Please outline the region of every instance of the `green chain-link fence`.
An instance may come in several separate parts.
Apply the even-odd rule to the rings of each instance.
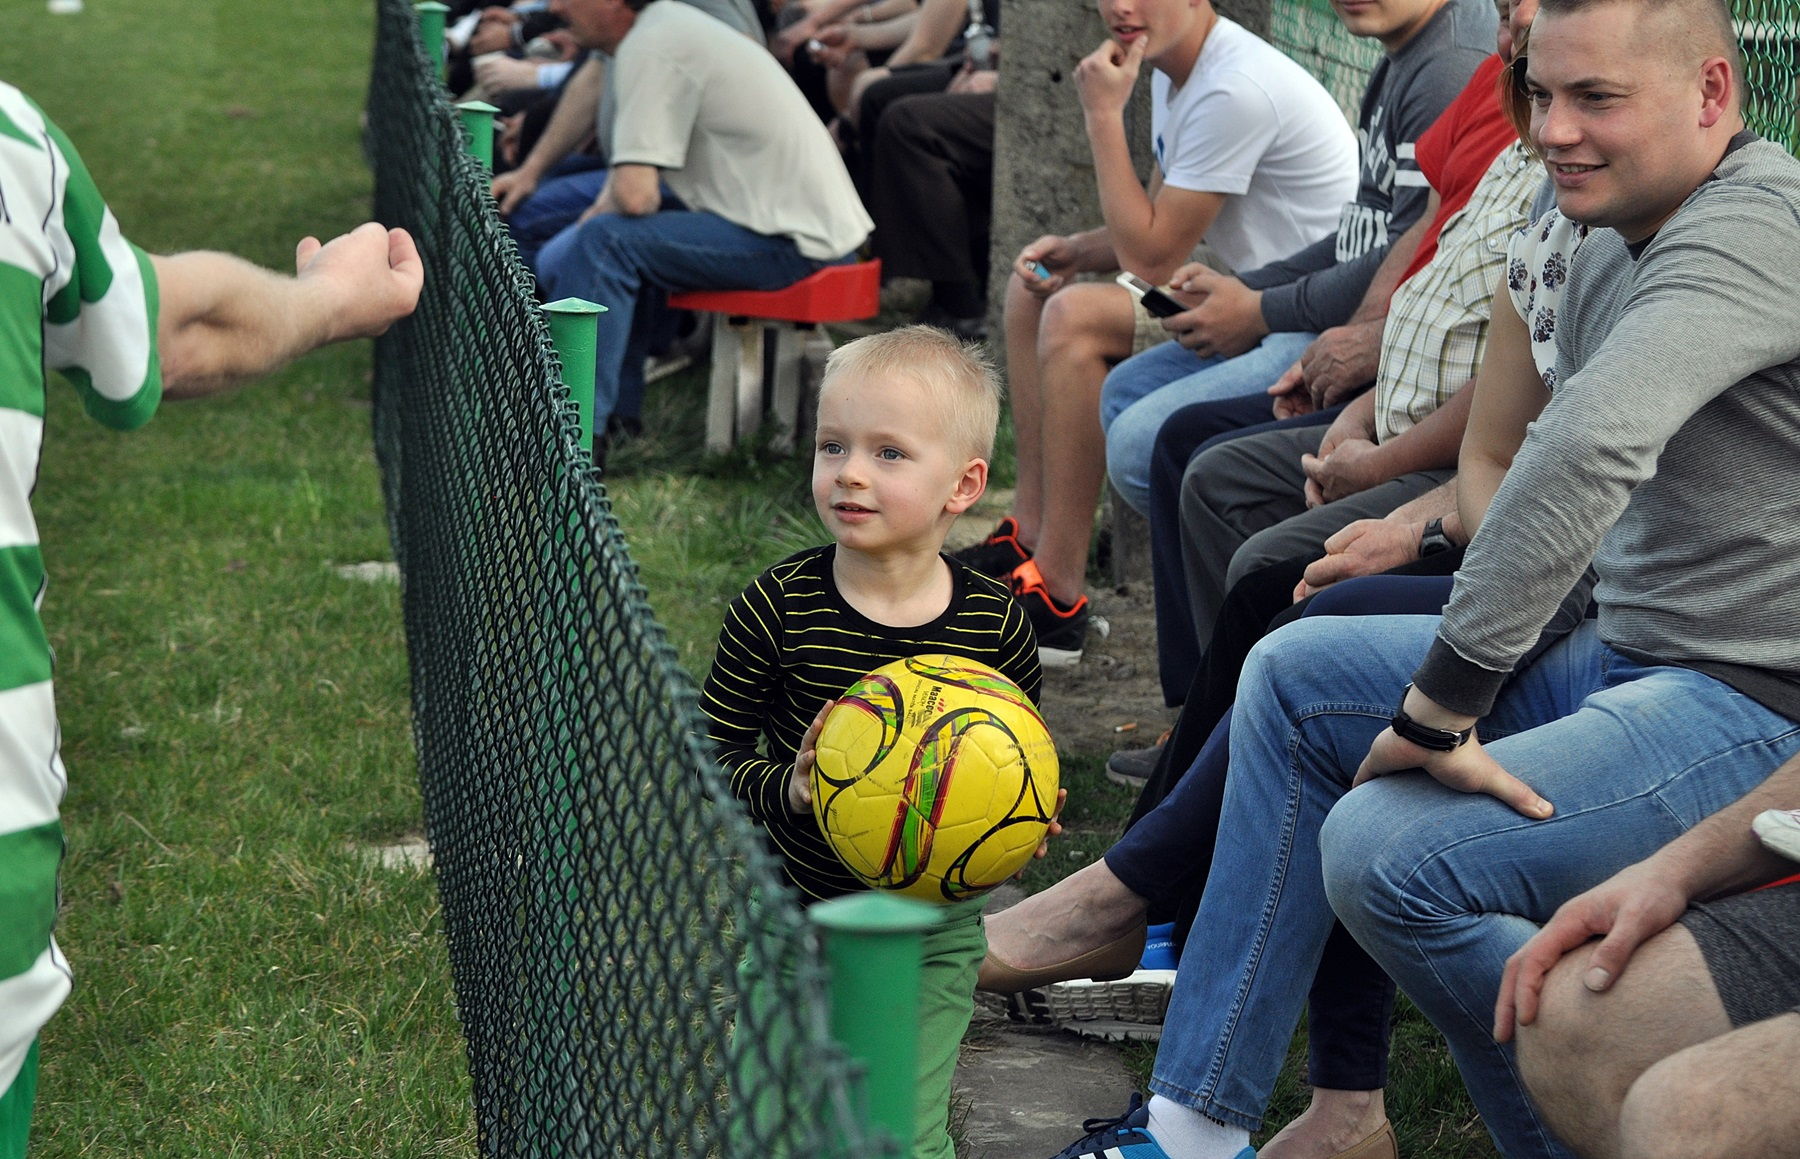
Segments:
[[[891,1154],[891,1147],[864,1134],[859,1095],[827,1030],[825,982],[802,916],[761,844],[694,740],[699,722],[694,690],[654,621],[586,450],[530,285],[486,195],[486,171],[470,159],[406,0],[379,0],[378,41],[369,105],[378,219],[413,231],[430,271],[419,313],[377,344],[375,435],[403,590],[420,772],[484,1154],[514,1156]],[[1800,0],[1746,0],[1740,4],[1752,127],[1793,147]],[[1378,48],[1344,35],[1324,0],[1277,0],[1271,39],[1313,71],[1352,113]]]
[[[1270,8],[1269,40],[1319,79],[1354,124],[1369,73],[1382,56],[1379,43],[1347,35],[1327,0],[1274,0]]]
[[[1746,83],[1745,114],[1750,128],[1794,151],[1800,147],[1800,122],[1797,118],[1796,102],[1800,97],[1800,0],[1734,0],[1733,7],[1744,57]]]
[[[1745,113],[1750,128],[1794,151],[1800,146],[1800,0],[1732,0],[1745,62]],[[1355,119],[1368,73],[1381,58],[1380,44],[1346,35],[1326,0],[1274,0],[1271,10],[1269,40],[1319,78],[1350,118]]]
[[[508,1156],[801,1155],[883,1153],[862,1135],[845,1066],[829,1040],[826,992],[801,913],[715,770],[696,745],[697,697],[653,618],[589,457],[527,279],[486,195],[486,172],[470,159],[405,0],[382,0],[368,115],[378,219],[414,232],[429,272],[419,312],[377,344],[375,435],[404,593],[419,765],[483,1153]]]

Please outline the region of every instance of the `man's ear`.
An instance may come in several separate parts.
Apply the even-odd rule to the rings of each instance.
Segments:
[[[1704,128],[1710,128],[1726,115],[1734,104],[1735,90],[1735,77],[1729,64],[1723,57],[1712,57],[1702,63],[1700,72],[1701,94],[1700,124]]]
[[[984,495],[988,473],[988,462],[981,458],[975,458],[968,461],[945,507],[946,512],[952,515],[960,515],[974,505]]]

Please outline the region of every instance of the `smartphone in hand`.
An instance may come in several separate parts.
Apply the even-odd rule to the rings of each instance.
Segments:
[[[1167,318],[1183,312],[1188,308],[1152,284],[1126,271],[1117,275],[1116,282],[1130,291],[1139,299],[1150,314],[1159,318]]]

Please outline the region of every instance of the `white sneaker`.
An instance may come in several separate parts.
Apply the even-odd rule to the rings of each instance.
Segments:
[[[1753,830],[1764,846],[1770,850],[1796,862],[1800,862],[1800,809],[1788,810],[1768,810],[1757,815],[1753,822]]]

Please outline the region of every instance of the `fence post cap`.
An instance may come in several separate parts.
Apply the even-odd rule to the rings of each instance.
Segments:
[[[597,314],[606,311],[606,307],[590,301],[574,297],[570,297],[544,304],[542,308],[546,313],[565,314]]]
[[[899,933],[922,932],[935,926],[941,921],[942,911],[926,902],[871,890],[815,903],[808,911],[810,920],[827,930],[854,933]]]

